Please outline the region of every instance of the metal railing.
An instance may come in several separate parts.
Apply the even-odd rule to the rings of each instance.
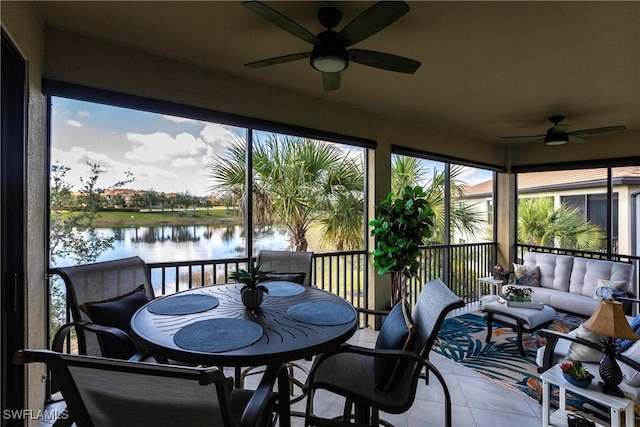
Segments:
[[[408,283],[409,298],[412,305],[426,281],[440,277],[457,294],[467,302],[474,302],[478,294],[478,278],[489,275],[495,263],[497,247],[495,243],[477,243],[473,244],[426,246],[422,248],[420,262],[422,266],[418,277]],[[369,308],[371,278],[368,277],[368,254],[365,250],[315,253],[312,258],[312,276],[311,283],[320,288],[345,298],[357,308]],[[212,260],[147,263],[156,296],[167,295],[193,288],[227,283],[228,273],[247,268],[248,258],[230,258]],[[361,313],[360,326],[373,325],[372,316]],[[71,319],[68,308],[66,319],[59,319],[59,324]],[[50,295],[50,302],[61,296]],[[55,268],[51,268],[49,274],[55,276]]]

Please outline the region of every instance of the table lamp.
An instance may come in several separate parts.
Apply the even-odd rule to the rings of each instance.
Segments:
[[[614,342],[614,338],[637,340],[640,338],[631,328],[626,318],[621,303],[616,301],[605,300],[601,300],[595,312],[583,325],[589,331],[608,337],[602,339],[602,351],[604,355],[600,363],[599,373],[603,381],[599,383],[603,393],[616,396],[623,397],[624,395],[618,386],[622,380],[622,372],[615,359],[616,348],[617,344]]]

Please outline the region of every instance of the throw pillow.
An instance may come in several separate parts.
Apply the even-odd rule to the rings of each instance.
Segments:
[[[631,347],[636,341],[630,340],[616,339],[616,343],[617,343],[619,347],[619,351],[623,352]],[[640,313],[633,318],[630,324],[631,329],[637,334],[640,334]]]
[[[594,349],[575,342],[571,342],[567,357],[570,360],[575,361],[599,363],[602,358],[602,352],[598,349]],[[575,337],[577,337],[600,345],[600,341],[604,336],[592,332],[587,329],[581,324],[576,331]]]
[[[395,305],[384,321],[379,332],[375,347],[377,349],[385,349],[406,350],[411,344],[413,340],[413,326],[406,305],[407,303],[403,300]],[[380,391],[385,391],[392,387],[401,376],[404,370],[405,364],[398,360],[391,358],[375,358],[373,363],[374,369],[374,377],[376,388]]]
[[[149,301],[145,291],[144,285],[141,285],[132,292],[113,298],[100,301],[88,302],[80,305],[79,308],[95,323],[103,326],[114,327],[120,329],[129,335],[130,329],[130,322],[132,317],[135,312]],[[104,354],[107,358],[111,355],[121,355],[122,353],[112,339],[102,339],[101,341]]]
[[[302,272],[296,273],[284,273],[268,272],[266,277],[268,277],[266,281],[284,281],[293,282],[301,285],[304,284],[306,273]]]
[[[627,285],[627,281],[622,280],[614,281],[615,280],[598,279],[597,286],[598,287],[604,286],[613,290],[617,290],[618,291],[626,289]]]
[[[531,268],[526,267],[526,266],[514,263],[515,284],[525,286],[529,286],[536,287],[540,286],[540,270],[538,266]]]
[[[630,366],[622,362],[618,362],[619,365],[623,374],[623,381],[631,386],[636,387],[640,387],[640,372],[639,372]],[[623,352],[623,355],[631,359],[637,363],[640,363],[640,341],[635,341],[633,345],[630,348]]]

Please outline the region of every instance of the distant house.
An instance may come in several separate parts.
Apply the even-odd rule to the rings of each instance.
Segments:
[[[114,189],[106,190],[102,195],[107,201],[112,202],[116,197],[120,196],[124,197],[125,203],[129,203],[131,199],[134,195],[140,195],[145,192],[129,189],[121,189],[117,188],[119,189]]]
[[[558,171],[522,173],[517,175],[517,186],[520,198],[531,197],[552,197],[556,206],[563,205],[578,208],[586,220],[605,228],[607,224],[607,192],[606,188],[607,176],[607,169],[578,169]],[[636,231],[640,225],[640,166],[613,168],[612,173],[613,190],[612,235],[617,254],[637,255],[640,241],[631,241],[630,236],[638,235]],[[484,215],[490,226],[493,221],[492,215],[493,211],[492,181],[484,181],[477,184],[463,187],[465,194],[464,200]]]

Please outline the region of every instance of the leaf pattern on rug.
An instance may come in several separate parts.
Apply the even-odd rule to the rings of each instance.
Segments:
[[[541,401],[542,387],[537,371],[536,354],[537,349],[546,344],[546,340],[540,338],[535,334],[523,334],[524,358],[520,355],[517,344],[517,333],[511,328],[493,324],[491,342],[486,343],[487,327],[485,318],[479,311],[445,319],[432,350],[487,377],[505,387],[523,393],[537,401]],[[567,402],[570,409],[591,414],[603,421],[608,422],[608,411],[606,407],[568,393]],[[561,332],[568,332],[578,327],[586,319],[564,313],[557,313],[553,323],[547,328]],[[558,388],[554,386],[551,391],[552,395],[552,407],[558,408]]]

